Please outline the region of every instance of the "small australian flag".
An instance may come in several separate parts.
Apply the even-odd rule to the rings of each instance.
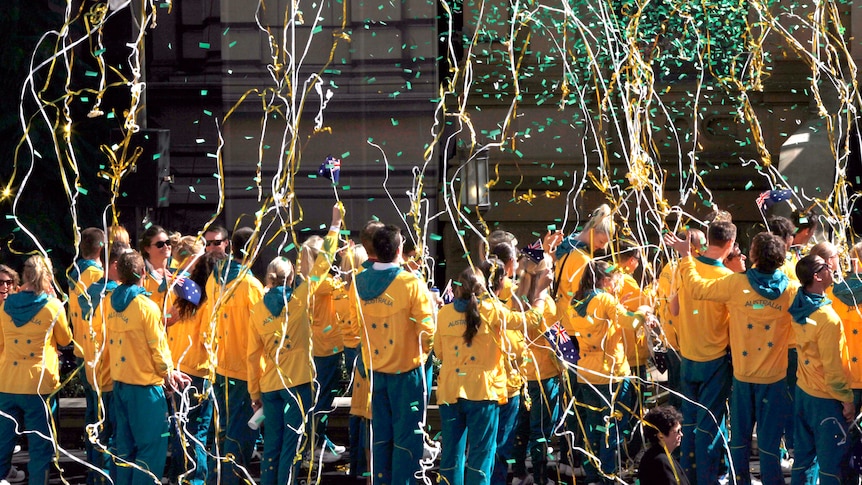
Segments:
[[[330,180],[335,184],[339,183],[340,176],[341,160],[330,156],[328,156],[318,169],[318,175],[326,178]]]
[[[197,283],[189,278],[182,278],[174,287],[177,296],[194,304],[199,306],[201,297],[201,289]]]
[[[576,365],[579,359],[579,346],[577,340],[570,337],[558,321],[546,331],[544,335],[559,358],[565,364]]]

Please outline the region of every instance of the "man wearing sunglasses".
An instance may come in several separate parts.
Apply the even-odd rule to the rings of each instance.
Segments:
[[[841,319],[824,293],[833,283],[832,270],[822,257],[810,253],[796,264],[796,273],[803,288],[797,293],[789,310],[793,318],[792,326],[796,336],[799,359],[794,405],[795,458],[790,483],[816,483],[819,477],[821,483],[849,483],[849,456],[851,441],[847,439],[848,423],[855,415],[850,379],[849,356]]]
[[[206,253],[218,253],[226,255],[227,248],[229,243],[228,234],[227,230],[223,226],[214,225],[216,226],[211,226],[205,231],[203,235]]]

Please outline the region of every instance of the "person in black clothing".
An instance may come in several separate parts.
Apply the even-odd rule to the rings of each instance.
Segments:
[[[638,471],[638,479],[642,485],[689,485],[689,481],[677,460],[671,454],[680,444],[683,433],[681,432],[682,416],[680,412],[672,406],[660,406],[649,411],[643,418],[643,429],[645,437],[651,445],[641,459]]]

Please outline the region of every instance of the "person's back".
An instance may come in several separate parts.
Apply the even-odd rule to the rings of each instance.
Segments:
[[[726,303],[730,317],[730,342],[733,365],[733,380],[730,403],[732,427],[730,449],[737,482],[748,483],[750,479],[749,463],[752,443],[752,434],[756,420],[760,463],[764,482],[777,482],[781,479],[780,452],[781,424],[786,419],[790,407],[785,379],[788,365],[788,342],[791,334],[789,308],[797,289],[780,269],[785,261],[786,248],[782,240],[773,234],[759,233],[752,241],[751,254],[755,267],[743,274],[735,273],[711,280],[702,279],[697,273],[693,258],[688,257],[690,250],[687,243],[671,235],[665,235],[665,241],[673,246],[683,258],[680,264],[680,273],[684,286],[689,287],[693,298]]]
[[[375,484],[390,484],[406,485],[412,483],[423,453],[423,431],[421,427],[426,409],[424,369],[422,367],[430,351],[435,331],[435,325],[429,293],[420,280],[399,266],[402,236],[396,226],[385,226],[374,233],[373,242],[378,261],[357,276],[355,282],[359,299],[362,324],[360,332],[364,362],[370,373],[372,389],[372,431],[374,438],[371,455],[373,460],[372,477]]]
[[[817,473],[821,483],[850,483],[848,424],[856,415],[850,372],[848,351],[840,318],[832,308],[824,291],[833,284],[832,269],[819,255],[811,254],[802,258],[795,268],[802,286],[788,311],[792,316],[799,357],[794,404],[795,459],[791,477],[791,483],[814,483]]]

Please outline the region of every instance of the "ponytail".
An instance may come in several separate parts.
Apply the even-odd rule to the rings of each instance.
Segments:
[[[455,292],[456,298],[466,301],[465,319],[466,327],[463,336],[465,343],[470,346],[474,337],[478,332],[482,320],[479,311],[479,303],[478,296],[484,293],[484,277],[472,267],[464,270],[459,276]]]

